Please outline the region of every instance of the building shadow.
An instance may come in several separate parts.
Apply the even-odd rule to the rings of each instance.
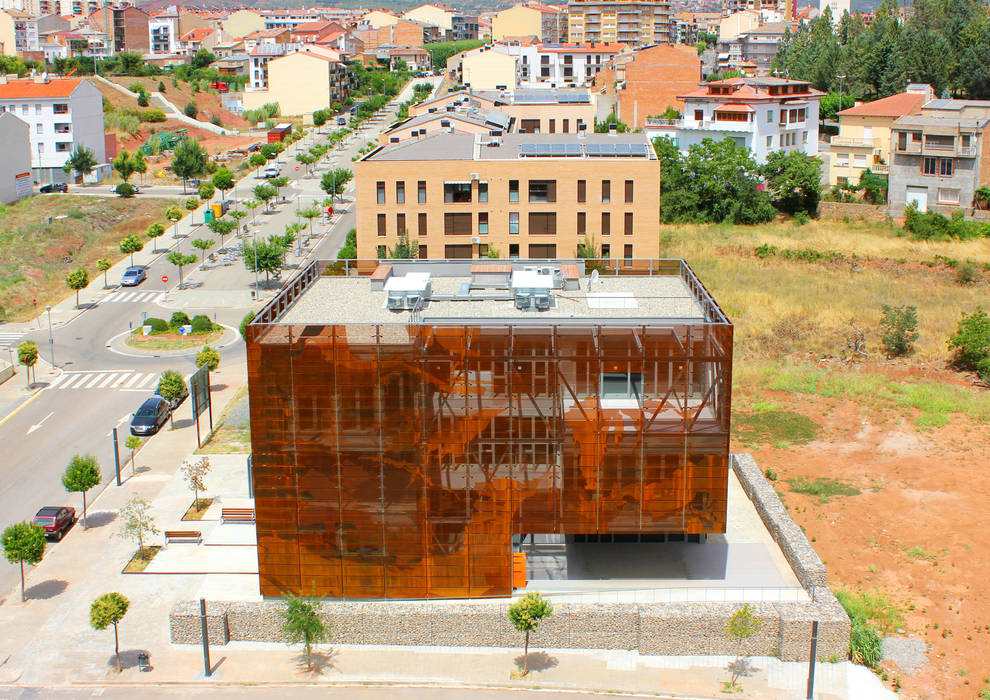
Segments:
[[[114,511],[96,511],[98,512],[89,513],[86,519],[86,523],[89,529],[101,527],[113,522],[117,517],[117,513]],[[77,525],[82,526],[82,519],[80,515],[80,520]]]
[[[172,429],[179,429],[187,427],[193,425],[193,420],[188,418],[173,421]]]
[[[224,390],[229,386],[226,384],[221,384],[214,384],[210,386],[210,390],[213,391],[220,391]]]
[[[335,663],[338,653],[336,649],[331,649],[323,651],[313,651],[311,654],[311,668],[307,667],[305,656],[302,652],[296,657],[296,664],[299,672],[316,677],[321,676],[326,672],[335,670]]]
[[[559,662],[557,658],[550,655],[544,651],[538,651],[534,652],[530,652],[528,656],[528,671],[544,671],[556,667]],[[526,655],[518,655],[514,660],[515,664],[518,670],[522,672],[525,663]]]
[[[25,591],[25,595],[28,599],[37,600],[44,600],[52,598],[60,594],[66,590],[68,586],[68,582],[61,579],[51,579],[37,584],[29,588]]]

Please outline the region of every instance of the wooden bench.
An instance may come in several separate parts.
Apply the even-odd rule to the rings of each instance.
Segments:
[[[195,530],[177,530],[175,531],[164,531],[164,536],[166,545],[173,542],[201,543],[202,539],[201,531]]]
[[[221,522],[255,522],[255,510],[252,508],[232,508],[222,508],[221,513]]]

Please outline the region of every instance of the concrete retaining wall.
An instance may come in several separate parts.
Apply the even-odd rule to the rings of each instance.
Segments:
[[[750,604],[755,616],[764,622],[759,632],[747,641],[744,650],[747,654],[779,656],[784,661],[807,660],[812,621],[819,621],[819,657],[826,659],[847,657],[850,629],[850,620],[826,585],[826,568],[799,527],[790,518],[773,489],[749,454],[731,455],[731,465],[750,500],[812,600],[808,602],[767,602]],[[570,603],[555,605],[554,614],[531,637],[532,646],[547,648],[618,649],[636,650],[645,655],[734,655],[737,649],[724,632],[739,603],[697,603],[601,604]],[[467,602],[402,602],[321,601],[321,613],[332,626],[333,642],[340,644],[499,647],[520,647],[522,639],[506,618],[510,600],[482,600]],[[210,643],[223,644],[229,641],[282,642],[283,601],[267,600],[259,602],[210,602],[207,608]],[[170,613],[171,642],[181,644],[199,644],[201,639],[198,601],[182,601]]]
[[[851,219],[863,219],[869,221],[884,222],[887,218],[887,207],[862,203],[838,202],[822,201],[819,204],[819,216],[824,219],[835,219],[840,220],[847,216]]]

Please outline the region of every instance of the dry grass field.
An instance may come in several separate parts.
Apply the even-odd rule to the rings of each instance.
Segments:
[[[928,663],[912,673],[887,661],[879,672],[907,698],[963,698],[990,697],[990,637],[990,543],[980,530],[990,493],[990,390],[972,374],[954,371],[947,337],[955,331],[961,313],[990,306],[990,240],[959,242],[917,242],[888,225],[815,221],[800,227],[788,221],[761,226],[663,226],[662,255],[687,259],[736,325],[732,450],[750,451],[775,480],[783,500],[828,565],[832,588],[886,602],[876,626],[926,642]],[[882,304],[917,306],[919,324],[915,352],[904,358],[885,358],[878,328]],[[969,259],[980,270],[975,283],[960,283],[957,270]],[[776,246],[774,255],[757,255],[760,246]]]

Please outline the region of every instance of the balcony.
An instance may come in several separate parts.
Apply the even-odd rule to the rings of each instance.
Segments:
[[[860,138],[836,136],[831,139],[831,145],[835,146],[857,148],[873,148],[878,146],[878,139],[870,138]]]
[[[671,119],[653,118],[649,117],[645,119],[645,126],[648,128],[675,128],[681,125],[681,119]]]
[[[753,122],[741,122],[727,121],[705,120],[700,121],[690,120],[683,120],[678,125],[679,128],[691,130],[703,130],[733,132],[753,132]]]
[[[874,163],[869,166],[869,168],[873,173],[878,174],[889,175],[889,165],[885,164]]]

